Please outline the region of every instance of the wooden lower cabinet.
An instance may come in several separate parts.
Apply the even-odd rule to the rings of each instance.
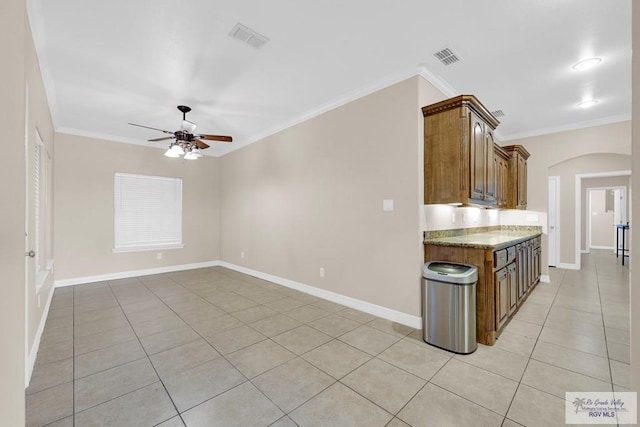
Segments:
[[[506,265],[496,268],[496,257],[493,249],[425,244],[425,262],[437,260],[475,265],[478,269],[478,282],[476,286],[476,336],[479,343],[487,345],[493,345],[500,330],[524,302],[535,285],[539,282],[540,272],[540,246],[536,247],[536,241],[539,237],[514,245],[513,261],[509,260]]]
[[[517,308],[518,298],[516,265],[515,261],[507,266],[508,277],[509,281],[509,315],[513,314]]]
[[[495,275],[494,281],[496,289],[496,319],[497,329],[501,328],[508,318],[509,314],[510,298],[509,294],[510,290],[509,278],[507,268],[506,266],[496,272]]]

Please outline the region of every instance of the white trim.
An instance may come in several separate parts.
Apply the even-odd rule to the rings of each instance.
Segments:
[[[205,262],[122,272],[58,280],[54,281],[54,287],[61,287],[141,276],[210,267],[220,266],[259,278],[340,304],[395,322],[417,329],[422,329],[422,317],[411,315],[364,301],[276,276],[226,262],[217,260]]]
[[[601,246],[595,246],[593,245],[589,247],[592,249],[598,249],[607,250],[611,250],[615,251],[615,247]]]
[[[543,283],[550,283],[550,276],[548,275],[541,275],[540,278],[540,282]]]
[[[430,70],[426,66],[422,66],[420,69],[419,75],[428,81],[432,85],[446,96],[449,97],[453,97],[459,94],[459,92],[445,80],[441,76],[437,75]]]
[[[202,268],[219,266],[221,261],[208,261],[204,262],[178,265],[138,270],[119,272],[100,275],[80,277],[67,279],[56,280],[54,284],[55,287],[73,286],[74,285],[127,278],[141,276],[165,273]]]
[[[447,97],[455,96],[459,93],[449,83],[423,66],[418,69],[412,68],[369,86],[348,93],[340,97],[291,119],[283,122],[265,131],[254,134],[242,140],[235,140],[233,145],[226,145],[216,150],[207,150],[202,154],[213,157],[220,157],[273,135],[327,112],[381,90],[416,76],[420,76],[424,78]],[[103,140],[125,143],[166,150],[166,146],[162,146],[137,139],[118,136],[97,132],[93,132],[62,126],[55,127],[56,133],[61,133]]]
[[[599,119],[579,122],[559,126],[540,129],[510,134],[506,135],[502,135],[499,131],[496,131],[496,136],[501,142],[505,142],[518,139],[562,132],[610,124],[631,120],[631,113],[619,115],[611,116]]]
[[[351,91],[344,95],[309,111],[305,112],[298,116],[280,123],[271,128],[261,132],[251,135],[242,141],[234,141],[234,145],[225,145],[216,157],[220,157],[227,154],[276,134],[327,112],[376,92],[384,89],[418,75],[418,70],[414,68],[398,73],[391,77],[387,78],[369,86]]]
[[[557,263],[559,264],[555,267],[557,268],[573,270],[580,270],[580,265],[567,263]]]
[[[47,319],[55,288],[51,286],[45,307],[37,330],[34,339],[33,345],[27,357],[25,369],[25,389],[29,386],[34,367],[42,335]]]
[[[166,250],[176,249],[180,249],[184,248],[184,244],[166,244],[168,245],[145,246],[125,247],[113,248],[111,252],[116,253],[141,252],[147,251]]]
[[[619,176],[631,176],[631,170],[621,170],[619,171],[601,172],[593,173],[575,174],[575,202],[574,209],[575,213],[574,217],[575,223],[575,237],[574,248],[575,263],[574,265],[578,271],[581,267],[581,261],[580,257],[581,249],[581,212],[582,214],[581,205],[582,178],[614,177]]]
[[[224,261],[220,261],[220,266],[227,268],[262,279],[290,288],[340,304],[398,323],[417,329],[422,329],[422,317],[411,315],[364,301],[326,290],[301,283],[291,280],[232,264]]]
[[[582,250],[581,248],[581,254],[588,254],[590,253],[588,249],[586,250]]]
[[[560,200],[561,185],[560,176],[548,176],[548,182],[555,182],[555,200],[553,201],[555,204],[555,218],[552,218],[555,227],[554,232],[555,240],[548,243],[555,243],[554,251],[555,259],[551,260],[549,256],[551,251],[547,252],[548,265],[555,265],[559,263],[560,253],[561,220],[560,211],[561,205]],[[549,209],[549,204],[552,200],[548,200],[548,211]],[[548,226],[551,221],[548,217]]]

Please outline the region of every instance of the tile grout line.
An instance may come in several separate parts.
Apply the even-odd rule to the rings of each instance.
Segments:
[[[544,324],[545,324],[552,309],[565,278],[566,272],[564,272],[561,280],[559,285],[554,294],[554,296],[542,326],[539,331],[535,341],[534,345],[528,358],[524,369],[517,384],[515,391],[510,401],[504,416],[503,423],[504,423],[511,408],[522,383],[522,379],[523,379],[532,358],[534,352],[544,328]]]
[[[131,323],[126,313],[123,309],[121,304],[112,288],[109,282],[109,286],[114,294],[119,306],[133,331],[133,332],[137,339],[139,344],[143,351],[149,363],[153,369],[166,394],[174,408],[183,425],[186,425],[178,408],[171,395],[166,387],[162,378],[159,374],[155,366],[151,360],[149,355],[146,349],[142,343],[140,337]],[[172,308],[167,305],[161,298],[150,289],[149,289],[144,282],[140,281],[143,287],[150,291],[154,296],[172,311],[175,313]],[[161,421],[160,424],[171,419],[175,417],[173,416],[168,419]],[[184,321],[181,317],[180,319]],[[173,279],[170,277],[172,281]]]

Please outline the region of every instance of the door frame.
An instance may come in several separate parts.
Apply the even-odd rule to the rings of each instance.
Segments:
[[[574,240],[575,264],[570,268],[580,270],[581,266],[581,230],[582,222],[581,218],[582,214],[581,204],[582,200],[581,194],[582,182],[582,178],[599,178],[608,177],[629,176],[633,175],[631,170],[623,170],[619,171],[615,171],[595,173],[575,174],[575,203],[574,207],[575,215],[575,242]],[[627,193],[627,199],[629,196]]]
[[[548,199],[548,212],[552,211],[551,207],[553,207],[555,214],[552,218],[549,214],[548,221],[548,229],[549,243],[548,259],[547,266],[557,267],[559,263],[560,245],[560,176],[549,176]],[[552,197],[551,191],[549,191],[552,185],[555,187],[555,197]],[[551,239],[551,227],[553,227],[554,237],[555,238]]]

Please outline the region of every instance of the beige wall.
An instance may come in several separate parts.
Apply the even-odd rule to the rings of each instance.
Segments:
[[[195,161],[172,159],[163,156],[163,151],[159,149],[64,134],[56,134],[56,147],[54,185],[55,198],[54,247],[56,255],[56,280],[60,280],[219,260],[219,158],[204,157]],[[160,251],[163,255],[161,260],[157,260],[156,251],[150,252],[113,253],[114,238],[113,217],[113,181],[115,172],[174,177],[183,178],[183,238],[184,248]]]
[[[28,169],[30,179],[28,183],[32,195],[33,193],[34,180],[30,178],[34,175],[33,151],[36,143],[36,128],[43,142],[42,156],[54,157],[54,131],[47,99],[31,32],[27,29],[25,39],[26,63],[26,70],[28,93],[27,137],[29,142]],[[52,295],[54,276],[50,273],[40,289],[36,293],[35,272],[35,262],[31,262],[29,267],[31,271],[27,274],[26,289],[27,331],[28,340],[27,349],[32,364],[35,359],[37,348],[34,348],[37,333],[41,323],[46,315],[45,311],[47,302]],[[31,198],[29,212],[29,221],[30,249],[36,249],[35,240],[35,214]],[[43,247],[38,248],[39,256],[43,258],[43,265],[47,263],[44,258],[55,259],[55,254]],[[53,236],[51,229],[39,232]]]
[[[567,160],[549,167],[548,172],[549,176],[560,176],[560,205],[559,209],[560,225],[560,246],[559,263],[564,264],[576,264],[576,175],[592,173],[603,173],[630,170],[630,156],[618,154],[589,154]]]
[[[585,231],[591,232],[589,249],[594,248],[614,248],[613,210],[606,211],[606,199],[607,195],[605,189],[590,190],[590,208],[588,214],[591,216],[589,229]]]
[[[423,250],[421,245],[419,216],[422,193],[420,188],[421,146],[423,142],[420,105],[419,93],[443,96],[434,89],[425,88],[419,77],[414,77],[323,114],[221,158],[221,256],[222,260],[416,316],[421,316],[420,291],[420,268]],[[394,212],[382,212],[383,199],[394,199]],[[325,277],[318,276],[320,267],[325,269]]]
[[[606,154],[610,153],[630,155],[631,151],[631,121],[625,121],[616,123],[579,129],[507,141],[501,145],[521,144],[530,152],[531,156],[528,161],[528,186],[527,190],[528,204],[528,209],[545,212],[548,210],[548,177],[555,174],[550,172],[549,168],[565,161],[578,157],[591,154]],[[565,235],[566,227],[561,226],[560,247],[560,263],[575,264],[575,231],[571,231],[571,235]],[[561,182],[561,196],[562,204],[571,203],[575,200],[575,183],[569,188],[567,182]],[[547,235],[544,233],[542,240],[543,257],[548,256],[548,246]],[[575,221],[575,216],[565,218],[566,211],[561,210],[560,214],[563,220]],[[597,172],[595,170],[585,170],[583,173]],[[573,207],[570,212],[575,212]],[[574,229],[572,224],[569,228]]]
[[[3,0],[0,4],[0,52],[2,52],[4,66],[0,67],[0,91],[2,98],[0,105],[0,127],[3,133],[2,147],[8,149],[8,155],[0,156],[0,180],[3,184],[0,191],[3,205],[0,224],[0,284],[2,288],[0,300],[0,340],[2,347],[0,354],[0,426],[24,426],[24,415],[25,307],[24,274],[25,160],[23,145],[25,138],[25,50],[26,16],[24,0]]]
[[[630,176],[615,176],[613,177],[589,178],[584,178],[581,180],[582,184],[581,201],[581,250],[583,251],[587,250],[586,243],[587,237],[587,225],[586,216],[588,201],[587,188],[602,188],[623,187],[627,187],[627,201],[625,213],[627,218],[629,218],[629,212],[630,200],[628,199],[629,195]],[[614,237],[616,236],[612,230],[609,237],[611,247],[615,246]],[[613,221],[613,212],[611,212],[607,215],[611,217],[611,221]],[[630,171],[630,158],[625,160],[629,165],[629,169]],[[603,238],[607,238],[606,232],[603,232]],[[592,245],[597,245],[592,240]],[[608,228],[612,228],[610,224]]]
[[[632,45],[634,54],[632,60],[632,103],[633,125],[632,135],[633,141],[633,152],[632,167],[634,172],[632,176],[632,188],[640,189],[640,69],[640,3],[635,0],[632,4]],[[636,319],[640,314],[640,293],[635,285],[630,287],[631,297],[631,357],[632,391],[640,391],[640,322]],[[640,197],[631,196],[631,224],[640,224],[640,207],[636,201],[640,201]],[[640,283],[640,276],[637,268],[631,267],[631,284]],[[640,254],[640,239],[632,240],[631,254]]]

